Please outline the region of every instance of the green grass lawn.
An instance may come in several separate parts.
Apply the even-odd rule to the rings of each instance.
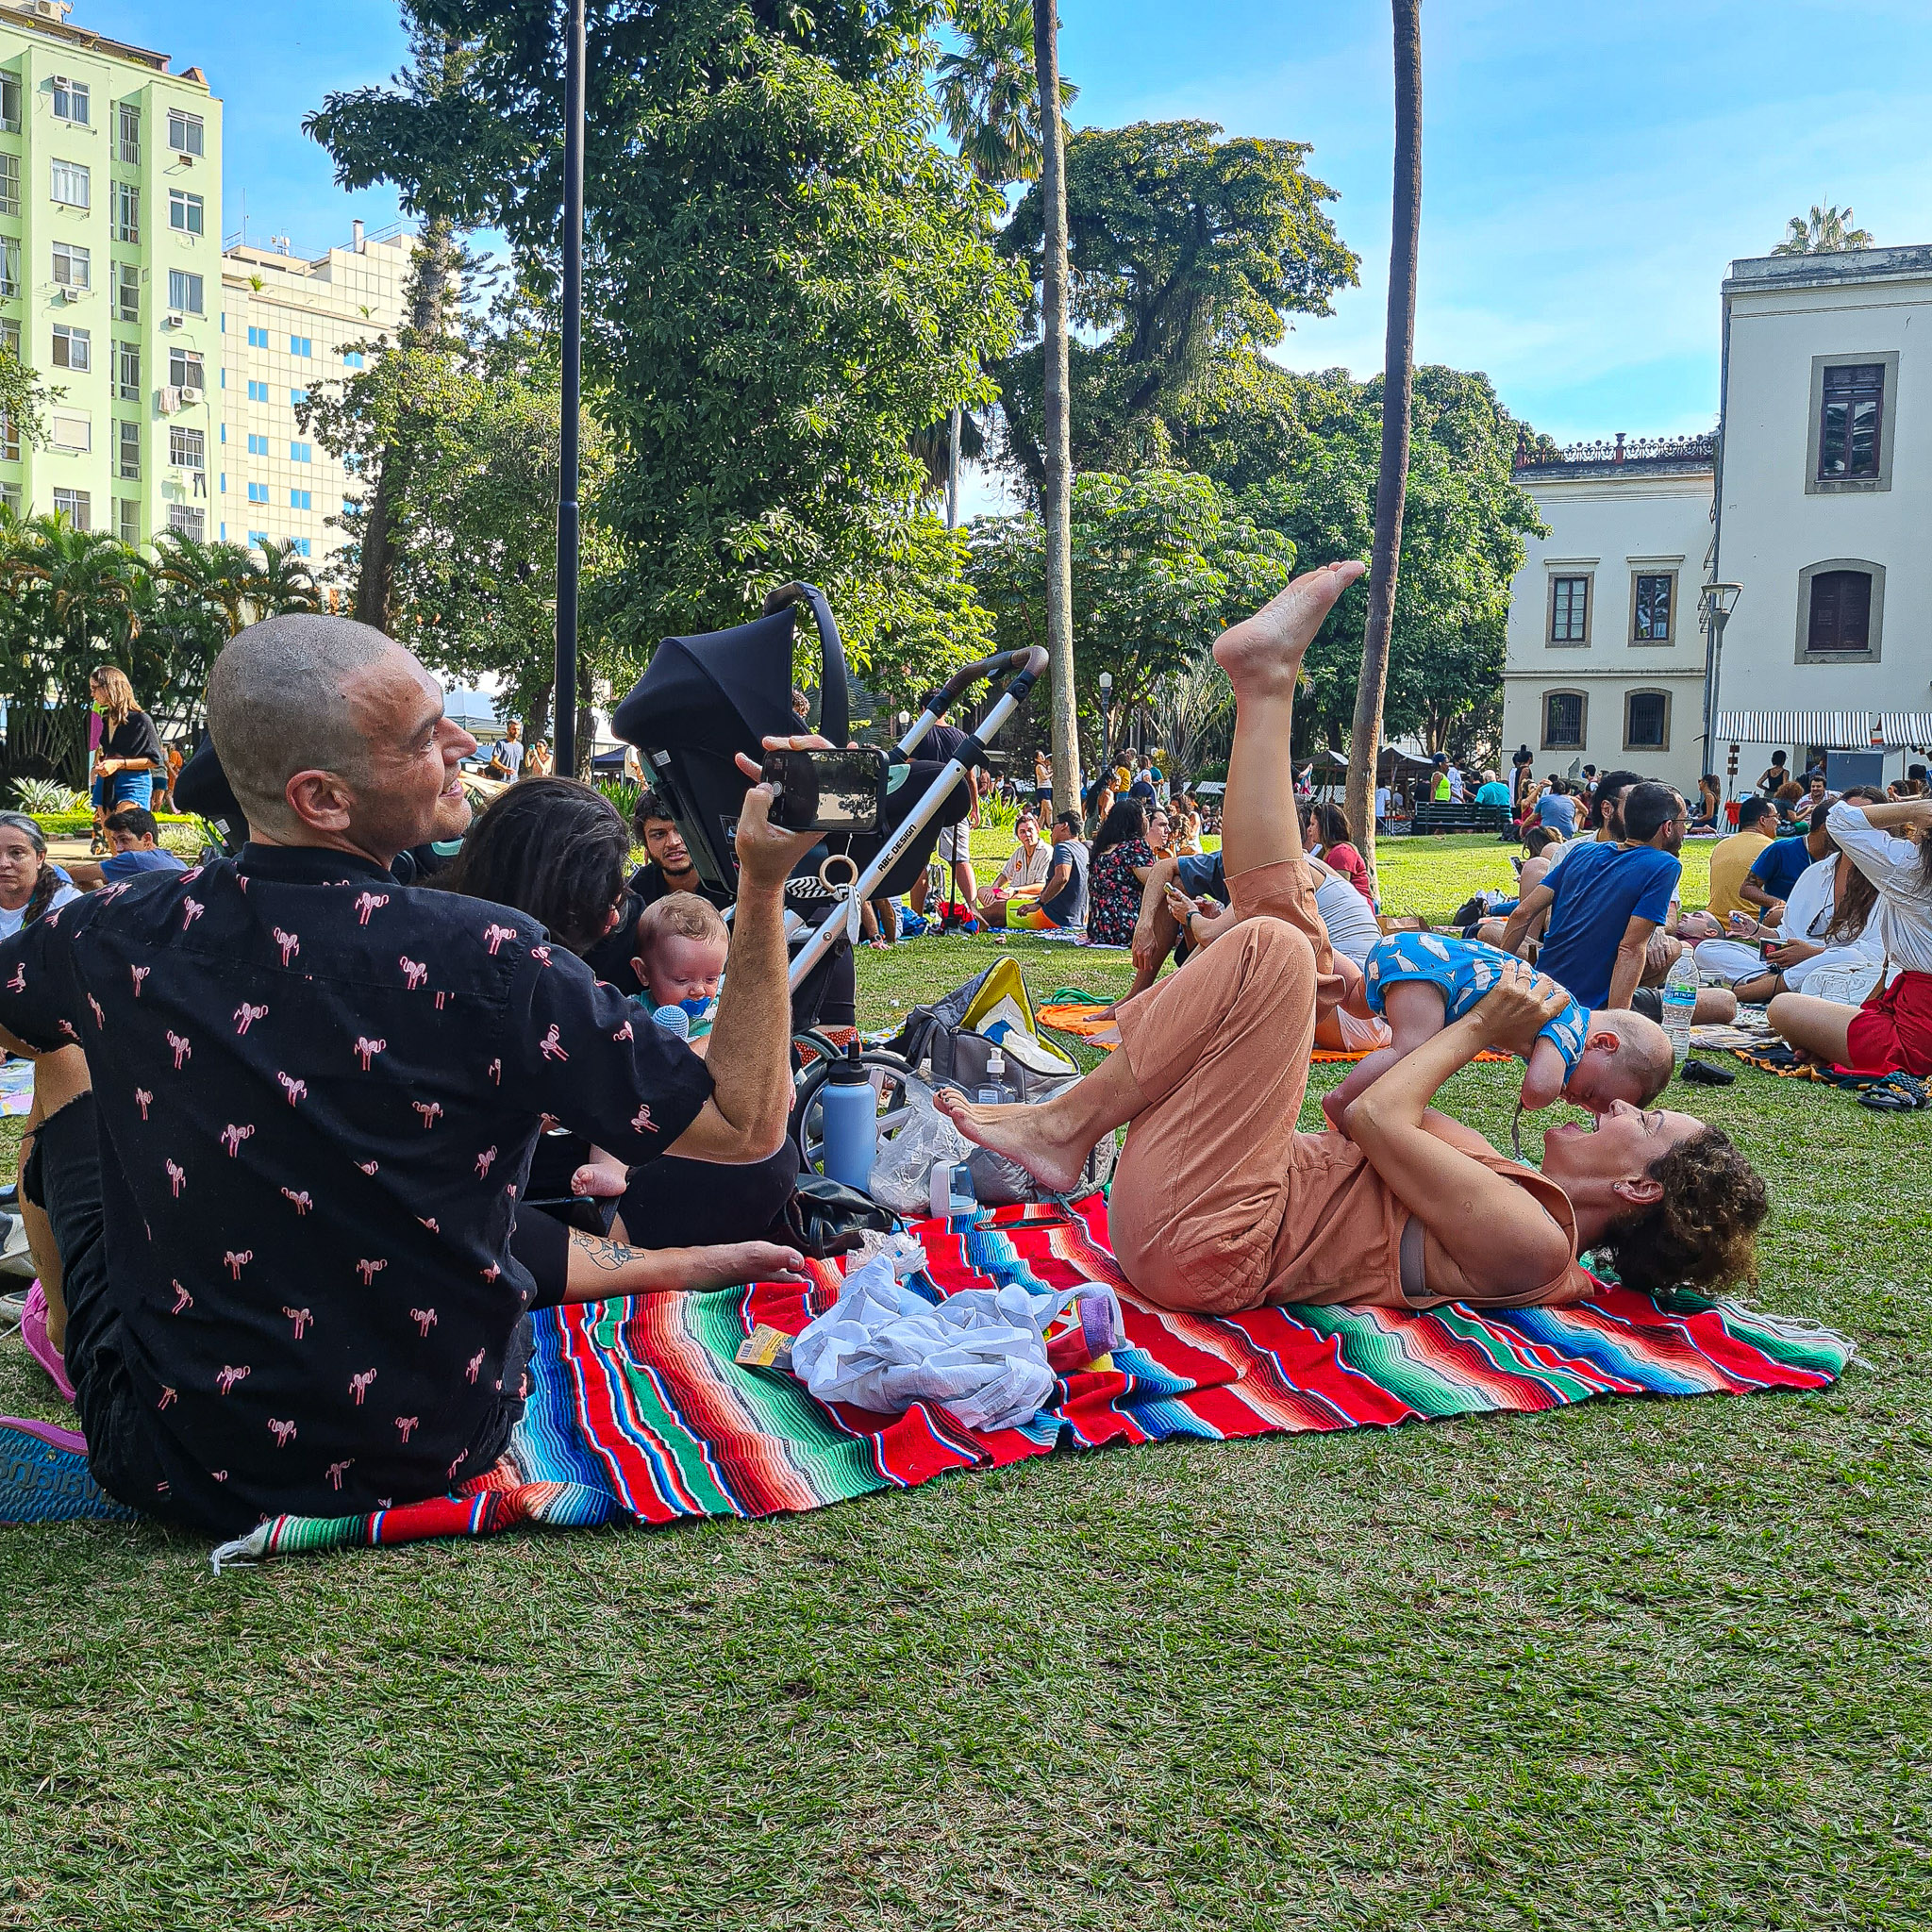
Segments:
[[[1932,1375],[1925,1124],[1865,1113],[1840,1093],[1746,1072],[1698,1108],[1738,1136],[1774,1188],[1758,1303],[1826,1321],[1857,1337],[1863,1356],[1839,1389],[1812,1397],[1598,1404],[1546,1416],[1059,1457],[792,1519],[643,1533],[530,1535],[288,1562],[213,1578],[203,1541],[99,1524],[0,1533],[0,1925],[59,1927],[1901,1927],[1932,1923],[1932,1657],[1926,1635]],[[958,983],[1002,949],[958,938],[860,956],[865,1024]],[[1433,911],[1506,874],[1505,848],[1460,841],[1384,846],[1388,894]],[[1125,958],[1013,940],[1032,987],[1124,985]],[[1502,1143],[1512,1096],[1509,1069],[1473,1067],[1453,1083],[1450,1105]],[[0,1345],[0,1410],[55,1413],[12,1341]]]

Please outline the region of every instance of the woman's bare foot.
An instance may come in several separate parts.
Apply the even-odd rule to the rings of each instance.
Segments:
[[[627,1170],[623,1164],[592,1160],[582,1165],[572,1174],[571,1191],[575,1196],[594,1198],[618,1198],[625,1192],[627,1185]]]
[[[1054,1106],[976,1105],[953,1090],[941,1090],[934,1095],[935,1104],[968,1140],[1013,1160],[1048,1189],[1065,1193],[1078,1185],[1092,1143],[1058,1122]]]
[[[1294,579],[1261,609],[1221,634],[1212,650],[1239,694],[1274,690],[1291,692],[1306,652],[1340,595],[1366,571],[1366,564],[1352,558],[1322,566]]]

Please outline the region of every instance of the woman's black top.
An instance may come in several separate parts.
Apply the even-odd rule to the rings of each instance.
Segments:
[[[129,711],[119,726],[105,734],[98,754],[102,758],[148,760],[158,777],[166,775],[164,755],[158,732],[150,717],[142,710],[136,708]]]

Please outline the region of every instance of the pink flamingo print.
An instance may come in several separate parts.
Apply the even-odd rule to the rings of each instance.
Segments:
[[[613,1032],[612,1038],[615,1042],[633,1041],[635,1037],[632,1023],[627,1019],[620,1027]]]
[[[238,1158],[241,1144],[255,1134],[254,1124],[240,1125],[229,1123],[218,1138],[226,1148],[231,1158]]]
[[[630,1124],[634,1133],[657,1132],[648,1105],[641,1105],[637,1113],[632,1119]]]
[[[62,1018],[58,1023],[58,1030],[65,1035],[76,1044],[80,1044],[80,1037],[75,1026],[69,1020]]]
[[[224,1256],[224,1263],[229,1268],[232,1281],[239,1283],[243,1266],[253,1258],[252,1250],[244,1250],[240,1252],[226,1251]]]
[[[437,1119],[441,1117],[443,1109],[439,1102],[419,1102],[412,1103],[412,1107],[422,1117],[425,1130],[430,1129]]]
[[[305,1215],[314,1204],[308,1191],[295,1191],[284,1187],[279,1190],[283,1196],[294,1206],[299,1219]]]
[[[354,1397],[356,1406],[362,1407],[368,1390],[377,1376],[377,1370],[373,1367],[366,1371],[349,1377],[349,1386]]]
[[[283,1421],[269,1419],[266,1425],[276,1440],[278,1448],[286,1448],[288,1442],[298,1434],[297,1425],[293,1420]]]
[[[435,1009],[440,1011],[444,1008],[446,994],[444,991],[439,990],[434,996]]]
[[[218,1374],[216,1381],[219,1391],[224,1394],[231,1392],[234,1387],[251,1373],[248,1365],[236,1366],[225,1366]]]
[[[171,1279],[171,1285],[175,1291],[176,1299],[171,1313],[178,1315],[193,1306],[193,1297],[182,1285],[179,1281]]]
[[[360,925],[366,927],[374,911],[390,903],[390,894],[375,894],[365,891],[359,894],[354,903]]]
[[[541,966],[547,967],[551,962],[551,949],[547,945],[540,944],[529,948],[529,957],[537,961]]]
[[[499,1057],[491,1061],[486,1071],[492,1083],[500,1085],[501,1077],[501,1060]]]
[[[293,1330],[292,1339],[298,1341],[303,1340],[307,1329],[312,1323],[312,1313],[308,1307],[296,1308],[284,1306],[281,1310],[284,1317],[291,1321]]]
[[[483,935],[490,956],[495,957],[504,941],[516,936],[517,929],[492,923],[484,928]]]
[[[198,864],[182,872],[177,883],[184,887],[192,883],[201,875],[205,868]]]
[[[178,1399],[176,1391],[172,1387],[163,1385],[161,1395],[157,1405],[158,1410],[165,1410]]]
[[[415,1429],[420,1425],[420,1418],[414,1416],[407,1417],[394,1417],[394,1423],[400,1433],[401,1442],[407,1444]]]
[[[446,1472],[446,1478],[449,1482],[454,1483],[458,1472],[465,1458],[466,1451],[453,1459]]]
[[[334,1490],[340,1491],[342,1486],[342,1477],[353,1464],[354,1458],[346,1458],[333,1462],[326,1467],[325,1475]]]
[[[144,978],[150,975],[152,968],[130,965],[130,973],[134,997],[139,998]]]
[[[467,1379],[473,1386],[476,1383],[485,1358],[485,1350],[479,1349],[466,1365]]]
[[[501,1274],[500,1265],[492,1263],[481,1271],[482,1277],[487,1284],[493,1285]]]
[[[379,1163],[373,1160],[366,1163],[356,1163],[366,1175],[374,1176],[377,1173]]]
[[[192,1043],[187,1038],[169,1030],[166,1034],[167,1042],[174,1054],[174,1071],[182,1071],[186,1060],[192,1057]]]
[[[426,1341],[430,1328],[437,1324],[437,1311],[433,1307],[426,1309],[413,1308],[409,1310],[410,1319],[418,1324],[421,1338]]]
[[[172,1198],[179,1199],[186,1178],[185,1170],[170,1158],[164,1161],[165,1170],[170,1179]]]
[[[24,963],[20,963],[6,983],[8,991],[17,994],[25,991],[27,981]]]
[[[105,1031],[106,1017],[105,1011],[100,1003],[92,994],[89,992],[87,999],[96,1020],[97,1029]]]
[[[132,890],[130,882],[121,882],[101,889],[95,896],[100,904],[106,904]]]
[[[357,1261],[356,1266],[365,1287],[373,1286],[375,1274],[385,1270],[388,1264],[385,1258],[361,1258]]]
[[[543,1058],[565,1061],[570,1056],[560,1045],[560,1030],[558,1023],[552,1023],[539,1046],[540,1053]]]
[[[145,1123],[148,1118],[148,1109],[153,1101],[153,1093],[147,1090],[137,1088],[133,1096],[141,1113],[142,1120]]]
[[[362,1071],[370,1071],[373,1057],[386,1049],[386,1040],[372,1040],[364,1036],[358,1036],[353,1050],[360,1059]]]
[[[266,1017],[269,1009],[266,1005],[253,1007],[245,999],[233,1014],[238,1037],[246,1035],[253,1023]]]
[[[434,1217],[419,1217],[420,1224],[428,1231],[437,1234],[441,1233],[439,1221]]]
[[[491,1167],[497,1157],[498,1149],[493,1144],[476,1156],[476,1171],[479,1179],[487,1178]]]
[[[277,925],[272,928],[272,936],[281,953],[281,962],[285,968],[289,967],[294,955],[300,951],[300,941],[297,934],[285,931]]]
[[[400,958],[398,962],[403,972],[408,989],[412,991],[420,988],[426,977],[428,970],[426,963],[411,960],[405,955]]]
[[[184,932],[190,927],[194,920],[202,916],[206,909],[205,906],[191,896],[185,896],[182,902],[183,921],[182,928]]]
[[[292,1076],[284,1071],[277,1070],[276,1080],[285,1092],[291,1107],[295,1106],[300,1099],[307,1096],[308,1091],[306,1081]]]

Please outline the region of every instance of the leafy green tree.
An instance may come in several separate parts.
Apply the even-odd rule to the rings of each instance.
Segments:
[[[958,43],[936,61],[934,92],[942,119],[963,159],[980,180],[995,186],[1036,180],[1041,164],[1032,0],[952,0],[950,10]],[[1062,109],[1071,105],[1079,91],[1063,79],[1059,88]]]
[[[48,389],[37,372],[22,362],[9,346],[0,342],[0,442],[17,441],[37,446],[44,440],[46,408],[50,402],[65,392]]]
[[[1855,225],[1856,219],[1852,208],[1812,205],[1807,216],[1793,216],[1788,224],[1786,239],[1771,251],[1775,255],[1802,255],[1868,249],[1875,245],[1872,233]]]
[[[614,449],[599,512],[622,543],[623,595],[610,603],[640,647],[662,634],[741,619],[775,580],[810,575],[841,600],[889,562],[915,508],[923,471],[908,441],[921,428],[993,396],[980,363],[1010,344],[1022,291],[988,233],[998,199],[930,140],[935,111],[924,83],[932,0],[827,0],[810,9],[667,0],[654,8],[590,17],[585,376]],[[466,49],[461,76],[431,99],[408,86],[331,96],[310,124],[348,186],[394,181],[408,208],[506,232],[523,282],[539,301],[554,296],[561,179],[561,79],[551,9],[531,0],[419,0],[418,18]]]
[[[246,545],[224,541],[206,542],[180,532],[166,530],[156,534],[154,575],[176,611],[196,608],[220,612],[225,638],[231,638],[252,621],[250,602],[257,571]]]
[[[1291,313],[1326,315],[1334,290],[1354,284],[1358,264],[1321,207],[1335,192],[1305,171],[1307,143],[1221,137],[1222,129],[1208,122],[1170,122],[1076,132],[1068,138],[1067,196],[1074,320],[1082,331],[1071,350],[1073,454],[1076,468],[1126,469],[1169,463],[1206,397],[1227,385],[1229,360],[1251,369],[1253,353],[1281,342]],[[999,369],[1011,462],[1036,483],[1041,475],[1039,350],[1034,347],[1010,358]],[[1037,187],[1021,199],[1002,243],[1040,274],[1042,203]]]

